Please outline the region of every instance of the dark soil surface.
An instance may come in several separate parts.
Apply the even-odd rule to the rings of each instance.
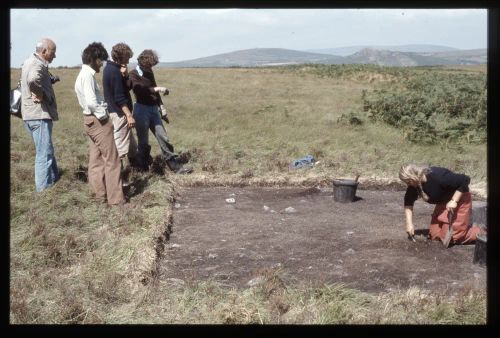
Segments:
[[[404,191],[383,191],[357,190],[357,201],[349,203],[341,203],[333,201],[333,189],[277,188],[247,187],[243,188],[211,187],[184,188],[177,199],[174,210],[173,229],[160,268],[160,279],[188,283],[212,279],[229,286],[248,287],[265,271],[278,270],[286,284],[303,284],[319,286],[323,283],[343,283],[348,287],[369,292],[382,292],[415,286],[431,291],[450,293],[460,292],[470,288],[486,289],[486,268],[473,264],[474,245],[460,245],[445,249],[440,241],[431,241],[426,239],[428,223],[434,206],[420,201],[416,202],[414,209],[414,221],[417,231],[416,242],[409,241],[405,233],[403,202]],[[295,212],[285,212],[288,207],[294,208]],[[235,203],[226,202],[234,197]]]

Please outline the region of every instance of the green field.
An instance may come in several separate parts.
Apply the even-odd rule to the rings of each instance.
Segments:
[[[480,130],[484,106],[480,105],[486,89],[480,86],[486,70],[484,66],[465,67],[389,68],[369,66],[323,66],[303,65],[283,68],[156,69],[157,83],[170,89],[165,101],[170,114],[167,132],[177,151],[190,151],[195,173],[187,177],[176,177],[171,174],[133,173],[140,189],[130,198],[136,208],[122,210],[95,204],[90,196],[88,184],[79,179],[87,167],[88,147],[81,113],[73,88],[79,69],[52,69],[62,80],[55,85],[60,120],[54,124],[53,139],[57,159],[63,178],[52,188],[40,194],[34,193],[34,147],[19,118],[11,118],[10,263],[10,323],[453,323],[485,323],[485,294],[468,293],[457,299],[425,294],[422,290],[410,289],[387,294],[369,295],[339,286],[305,289],[288,288],[279,300],[291,306],[283,317],[275,298],[266,293],[266,286],[245,291],[227,290],[213,283],[170,289],[155,280],[154,275],[157,253],[166,237],[176,189],[183,185],[291,185],[330,184],[332,178],[360,176],[361,183],[380,182],[385,183],[398,182],[397,171],[402,164],[410,161],[446,167],[471,176],[471,189],[484,197],[486,178],[486,145],[480,134],[466,133]],[[428,117],[424,110],[415,124],[390,124],[383,118],[374,118],[374,111],[385,113],[381,99],[399,100],[391,109],[408,104],[403,97],[408,83],[429,83],[449,80],[450,85],[441,91],[455,100],[455,106],[441,105],[439,96],[422,95],[434,100],[421,106],[434,109]],[[291,171],[287,168],[293,159],[312,154],[320,163],[308,171]],[[440,125],[432,142],[410,135],[429,135],[411,127],[430,128],[425,116]],[[160,153],[156,140],[150,135],[153,156]],[[12,88],[19,77],[19,69],[10,71]],[[457,114],[462,124],[456,123],[445,114]],[[418,97],[418,86],[410,93]]]

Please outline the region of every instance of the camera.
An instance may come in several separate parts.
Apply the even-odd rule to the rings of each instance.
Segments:
[[[49,74],[52,85],[53,84],[59,81],[60,81],[59,75],[58,77],[57,75],[55,76],[51,74]]]

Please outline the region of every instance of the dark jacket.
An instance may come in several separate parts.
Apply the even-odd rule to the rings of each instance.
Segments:
[[[157,86],[154,75],[152,71],[143,70],[143,76],[139,75],[137,68],[131,71],[129,76],[131,88],[133,91],[137,102],[144,105],[153,106],[158,106],[163,104],[160,94],[154,91],[154,87],[158,87]]]
[[[457,190],[463,193],[469,192],[470,177],[463,174],[457,174],[445,168],[437,167],[430,167],[431,171],[430,173],[426,174],[427,182],[422,184],[422,189],[429,197],[428,203],[433,204],[444,204],[451,200],[452,196]],[[414,202],[418,199],[419,195],[417,188],[408,185],[404,198],[404,206],[413,206]]]
[[[120,70],[120,64],[114,62],[109,60],[103,70],[103,91],[105,100],[107,103],[109,112],[116,112],[120,116],[125,115],[121,108],[123,105],[127,105],[131,112],[132,110],[132,99],[129,91],[130,89],[127,83],[128,79],[122,76]]]

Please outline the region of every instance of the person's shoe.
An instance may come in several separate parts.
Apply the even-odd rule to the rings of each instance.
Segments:
[[[151,147],[148,143],[145,147],[142,161],[146,164],[145,165],[149,167],[153,162],[153,159],[151,155]]]
[[[193,171],[192,167],[186,166],[185,166],[176,159],[174,158],[167,160],[167,165],[171,171],[175,172],[177,174],[188,174],[192,172]]]
[[[123,177],[122,175],[122,187],[123,189],[128,188],[130,187],[131,183],[128,179],[128,177]]]
[[[176,172],[176,174],[189,174],[193,172],[193,168],[189,166],[182,166],[182,168],[178,169]]]

